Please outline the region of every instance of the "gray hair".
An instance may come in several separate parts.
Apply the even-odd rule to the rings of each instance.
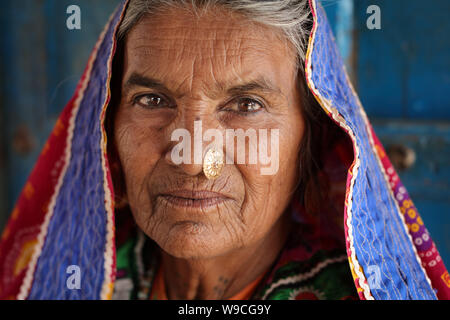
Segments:
[[[308,0],[282,0],[274,1],[252,0],[130,0],[125,16],[118,31],[118,37],[119,41],[123,41],[126,37],[128,33],[139,21],[144,16],[149,13],[162,13],[170,8],[182,8],[186,9],[190,8],[197,17],[212,7],[217,6],[221,6],[233,12],[240,13],[252,21],[280,30],[286,39],[295,49],[297,57],[296,66],[303,71],[304,60],[305,61],[307,42],[312,22],[311,13],[309,7]]]

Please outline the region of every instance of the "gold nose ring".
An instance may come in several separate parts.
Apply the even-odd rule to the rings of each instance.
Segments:
[[[203,171],[206,177],[210,180],[217,179],[215,178],[219,177],[222,171],[224,164],[224,156],[223,154],[220,150],[212,148],[207,151],[204,157],[203,164]]]

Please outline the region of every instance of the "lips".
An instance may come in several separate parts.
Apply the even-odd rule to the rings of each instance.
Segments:
[[[222,194],[214,192],[203,190],[177,190],[159,194],[159,196],[165,201],[174,206],[188,208],[203,209],[215,206],[225,201],[230,200],[230,198]]]

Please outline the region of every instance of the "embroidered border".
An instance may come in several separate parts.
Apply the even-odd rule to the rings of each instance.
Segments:
[[[350,87],[356,98],[357,103],[361,114],[365,123],[368,134],[369,140],[381,171],[385,180],[389,193],[395,204],[396,212],[399,216],[403,227],[408,239],[410,240],[411,246],[415,255],[417,261],[430,287],[433,287],[430,279],[425,269],[422,264],[422,262],[415,245],[412,236],[409,232],[404,215],[401,212],[398,200],[395,196],[393,190],[390,185],[388,176],[385,168],[382,162],[378,152],[376,146],[373,136],[373,132],[369,123],[367,115],[358,97],[355,93],[354,89],[347,77],[347,81]]]
[[[112,66],[114,55],[116,48],[116,33],[123,19],[128,4],[128,0],[115,11],[121,11],[121,15],[118,22],[115,27],[112,37],[113,44],[109,54],[108,62],[107,88],[107,92],[100,117],[100,121],[102,134],[101,143],[102,154],[101,157],[104,176],[105,208],[107,214],[106,239],[104,258],[104,266],[105,276],[100,295],[101,299],[111,300],[114,289],[114,285],[116,273],[115,266],[115,234],[114,211],[114,200],[111,193],[113,189],[112,182],[110,179],[110,175],[107,154],[107,136],[104,124],[107,108],[110,102],[111,94],[110,81],[112,77]],[[111,16],[107,25],[109,25],[118,12],[114,12]]]
[[[331,264],[335,263],[342,262],[348,259],[347,255],[338,257],[327,259],[319,263],[313,268],[307,272],[286,278],[281,279],[276,282],[272,283],[270,287],[267,289],[262,298],[262,300],[266,300],[269,295],[276,289],[281,286],[286,285],[298,283],[304,281],[313,277],[316,275],[326,267]]]
[[[354,267],[353,272],[359,277],[354,281],[358,281],[359,285],[363,290],[364,298],[368,300],[373,300],[373,297],[368,286],[364,275],[357,259],[354,245],[353,232],[351,221],[352,217],[352,200],[353,188],[358,172],[360,164],[359,151],[355,136],[351,128],[347,125],[345,121],[339,114],[337,110],[331,107],[331,103],[321,96],[312,79],[312,54],[314,46],[315,37],[318,26],[318,18],[316,12],[316,0],[309,0],[311,9],[314,19],[313,28],[310,35],[306,59],[305,73],[308,85],[319,103],[326,112],[331,115],[333,120],[343,128],[348,134],[352,140],[354,149],[354,160],[349,170],[352,174],[351,179],[346,191],[345,203],[346,208],[345,212],[347,217],[347,221],[345,221],[346,233],[348,232],[348,238],[350,254],[353,263],[349,263],[350,267]]]

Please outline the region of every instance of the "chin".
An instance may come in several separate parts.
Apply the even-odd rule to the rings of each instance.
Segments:
[[[163,250],[170,255],[182,259],[201,259],[212,258],[223,254],[227,251],[226,241],[218,241],[219,235],[201,223],[187,222],[179,222],[170,228],[169,234],[160,241],[154,239]]]

